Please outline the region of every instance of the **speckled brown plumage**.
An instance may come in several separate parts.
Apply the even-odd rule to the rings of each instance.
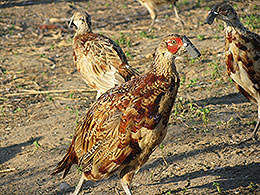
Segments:
[[[260,37],[258,34],[251,32],[248,28],[244,27],[239,18],[236,12],[231,5],[224,3],[219,3],[214,6],[209,13],[206,23],[212,24],[215,18],[225,21],[225,59],[228,75],[230,76],[241,93],[250,100],[257,102],[258,106],[258,121],[252,135],[254,139],[258,139],[257,132],[259,127],[260,115]]]
[[[73,55],[74,63],[77,69],[86,83],[92,88],[97,90],[97,98],[109,89],[115,86],[123,83],[131,79],[131,77],[138,75],[136,71],[132,68],[129,65],[126,57],[119,45],[118,45],[112,40],[107,37],[97,33],[93,33],[91,29],[91,20],[90,15],[83,11],[79,11],[74,13],[71,21],[77,28],[75,35],[73,39]]]
[[[176,7],[176,2],[179,0],[138,0],[149,12],[152,20],[151,25],[152,26],[153,26],[157,17],[157,11],[161,6],[168,5],[172,5],[174,9],[176,17],[181,23],[183,29],[184,23],[179,16]]]
[[[175,57],[179,55],[183,49],[182,36],[176,35],[169,35],[161,41],[155,53],[151,66],[151,70],[144,76],[140,76],[109,90],[98,99],[91,107],[80,121],[78,125],[70,147],[67,153],[54,172],[54,174],[64,171],[64,178],[73,163],[77,164],[81,169],[83,173],[82,178],[94,181],[108,177],[118,171],[123,188],[128,195],[131,194],[129,187],[134,174],[146,162],[153,151],[162,141],[166,134],[169,117],[176,97],[179,85],[179,77],[174,62]]]

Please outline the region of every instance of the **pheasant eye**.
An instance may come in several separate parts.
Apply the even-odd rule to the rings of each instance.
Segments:
[[[225,9],[221,8],[223,9],[220,9],[219,11],[221,14],[226,16],[227,14],[228,16],[229,11]]]
[[[175,45],[176,44],[176,40],[175,39],[171,39],[173,40],[169,40],[171,41],[169,42],[171,45]]]

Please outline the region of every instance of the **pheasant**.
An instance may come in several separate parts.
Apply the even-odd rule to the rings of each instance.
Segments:
[[[183,29],[184,23],[180,17],[179,16],[176,7],[176,2],[179,0],[138,0],[149,12],[152,20],[151,25],[152,26],[153,26],[157,17],[157,8],[158,10],[161,6],[166,5],[172,4],[173,7],[175,12],[176,17],[180,22]]]
[[[92,88],[97,90],[97,94],[96,99],[102,94],[111,88],[115,86],[123,83],[131,79],[132,76],[136,76],[138,75],[137,71],[129,66],[127,59],[124,53],[120,47],[112,40],[107,37],[97,33],[93,33],[91,29],[91,16],[87,13],[83,11],[78,11],[74,13],[70,22],[75,25],[77,29],[73,39],[73,55],[74,63],[78,71],[81,75],[84,81]]]
[[[74,194],[78,194],[84,181],[89,180],[95,181],[109,177],[118,171],[122,186],[127,195],[131,195],[130,184],[135,172],[137,172],[147,160],[156,147],[161,143],[166,135],[169,117],[176,97],[180,81],[174,62],[175,57],[181,54],[188,47],[186,36],[174,35],[169,35],[161,41],[154,55],[150,71],[144,76],[139,76],[134,78],[127,82],[109,90],[101,96],[88,110],[83,118],[79,122],[71,144],[66,154],[52,174],[56,174],[60,172],[64,171],[63,178],[66,176],[72,164],[77,164],[83,173]]]
[[[225,25],[225,61],[228,74],[232,79],[234,83],[240,92],[247,98],[258,104],[258,120],[255,128],[252,135],[249,139],[253,138],[256,140],[258,140],[257,132],[259,128],[260,122],[260,36],[257,34],[252,32],[241,23],[239,18],[236,12],[230,4],[224,3],[219,3],[214,6],[210,11],[205,23],[212,24],[215,18],[219,19],[224,21]]]

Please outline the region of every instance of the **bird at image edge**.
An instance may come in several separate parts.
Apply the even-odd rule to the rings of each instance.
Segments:
[[[260,36],[257,34],[252,32],[241,23],[239,18],[236,12],[232,6],[226,3],[219,3],[214,6],[210,11],[205,23],[212,24],[215,18],[225,21],[225,58],[226,66],[228,74],[232,79],[234,83],[241,93],[247,98],[258,104],[258,120],[255,128],[250,139],[255,138],[253,139],[258,140],[257,132],[259,128],[260,124]]]
[[[85,82],[93,89],[97,90],[97,94],[96,99],[102,94],[106,92],[108,89],[112,88],[117,85],[121,84],[129,80],[133,77],[138,75],[137,71],[129,66],[127,59],[122,49],[112,40],[107,37],[97,33],[93,33],[91,27],[91,16],[86,12],[81,10],[74,13],[71,19],[70,24],[74,24],[76,27],[76,32],[73,39],[73,57],[75,66]]]
[[[172,5],[174,9],[176,17],[181,24],[183,30],[184,24],[184,23],[180,17],[179,18],[178,12],[176,6],[176,2],[179,0],[138,0],[149,12],[152,20],[151,25],[152,26],[153,26],[157,17],[157,11],[161,6],[168,5]]]
[[[178,73],[175,66],[174,59],[185,51],[182,39],[184,37],[177,35],[169,35],[162,40],[157,48],[152,61],[150,70],[146,75],[137,77],[123,84],[109,90],[98,99],[88,110],[83,118],[79,122],[71,144],[66,154],[52,174],[56,174],[60,172],[64,171],[63,179],[66,176],[72,164],[77,164],[82,172],[82,176],[78,184],[74,194],[78,194],[85,179],[95,181],[106,178],[117,172],[119,176],[122,186],[127,195],[131,195],[130,186],[131,182],[134,175],[148,159],[151,154],[155,149],[163,140],[166,135],[169,117],[176,97],[180,81]]]

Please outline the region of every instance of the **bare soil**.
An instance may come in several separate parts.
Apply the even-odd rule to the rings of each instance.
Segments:
[[[257,117],[257,106],[242,96],[230,80],[225,71],[223,25],[221,21],[217,21],[211,26],[203,24],[209,9],[217,1],[201,0],[180,0],[177,4],[180,16],[185,22],[185,28],[183,32],[171,8],[162,9],[159,13],[158,20],[151,32],[146,31],[151,21],[147,10],[134,0],[99,0],[91,1],[39,0],[35,1],[19,0],[8,1],[0,0],[0,7],[0,121],[0,194],[68,194],[73,191],[80,177],[79,172],[74,165],[65,180],[59,176],[50,176],[51,172],[64,155],[69,145],[78,120],[83,115],[94,100],[96,95],[83,81],[73,65],[71,47],[74,30],[67,27],[67,22],[76,8],[85,9],[92,17],[93,31],[101,33],[118,41],[128,57],[129,63],[143,74],[147,71],[153,52],[161,38],[171,33],[186,34],[200,50],[203,55],[194,61],[185,55],[178,59],[176,63],[182,81],[175,107],[172,113],[167,136],[160,147],[152,154],[149,160],[134,178],[132,188],[133,194],[260,194],[260,145],[256,141],[238,142],[249,137],[256,123]],[[124,194],[116,175],[108,179],[97,182],[85,182],[81,194]],[[259,34],[259,25],[249,20],[247,16],[259,16],[260,4],[258,0],[250,1],[234,1],[233,5],[241,17],[243,23],[255,32]]]

